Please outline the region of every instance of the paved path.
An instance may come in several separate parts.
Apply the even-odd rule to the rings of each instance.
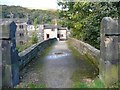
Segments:
[[[57,41],[53,46],[51,51],[43,58],[41,58],[41,56],[35,58],[38,58],[38,60],[33,60],[31,64],[26,68],[22,71],[24,72],[23,75],[24,75],[21,80],[22,82],[27,84],[33,82],[31,83],[38,84],[44,84],[48,87],[46,88],[71,88],[73,85],[73,80],[71,79],[74,72],[75,74],[76,72],[76,71],[81,73],[82,72],[88,71],[91,72],[91,70],[89,70],[91,66],[88,65],[88,63],[86,63],[86,61],[79,58],[78,59],[73,56],[71,50],[69,50],[67,45],[66,42],[67,41]],[[81,75],[77,75],[77,77],[82,77]],[[87,67],[88,66],[90,67]]]
[[[51,88],[51,87],[54,88],[64,88],[71,87],[72,83],[71,78],[71,76],[76,66],[76,63],[72,55],[70,50],[68,48],[68,46],[67,46],[65,41],[60,41],[62,42],[57,42],[53,47],[51,51],[44,59],[45,64],[43,65],[45,65],[43,69],[44,69],[44,78],[47,85],[47,86]]]

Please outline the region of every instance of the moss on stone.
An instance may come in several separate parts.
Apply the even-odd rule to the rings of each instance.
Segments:
[[[96,62],[98,62],[95,58],[90,55],[91,54],[86,53],[85,55],[84,53],[84,58],[90,63],[95,66],[97,71],[98,71],[99,67],[99,64]]]
[[[9,30],[7,25],[2,25],[2,36],[5,37],[9,37]]]
[[[77,69],[77,70],[73,72],[73,74],[71,78],[74,83],[73,84],[73,88],[89,88],[89,84],[85,84],[88,83],[84,81],[84,79],[88,79],[92,81],[93,80],[98,76],[99,70],[98,69],[92,61],[91,63],[92,58],[89,56],[87,57],[86,55],[82,55],[77,49],[73,47],[70,41],[67,42],[69,48],[71,51],[73,55],[76,59],[76,61],[81,61],[77,63],[82,63],[84,67],[81,67]]]
[[[107,84],[105,85],[109,87],[112,86],[115,82],[116,84],[116,82],[118,79],[118,67],[114,65],[110,65],[109,68],[108,68],[103,71],[105,71],[104,74],[104,78],[103,76],[104,80],[103,78],[105,84]]]

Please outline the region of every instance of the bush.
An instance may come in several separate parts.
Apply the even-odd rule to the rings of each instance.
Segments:
[[[34,44],[38,42],[38,40],[37,36],[34,32],[32,36],[31,43]]]

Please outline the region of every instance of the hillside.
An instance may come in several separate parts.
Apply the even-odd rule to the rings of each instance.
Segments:
[[[49,23],[53,23],[53,19],[58,18],[58,14],[57,10],[45,10],[33,9],[29,9],[19,6],[10,6],[4,5],[0,5],[0,8],[2,6],[2,18],[10,18],[9,14],[10,14],[11,11],[14,15],[14,18],[26,18],[27,15],[30,15],[30,18],[32,22],[33,22],[36,17],[38,21],[38,24]]]

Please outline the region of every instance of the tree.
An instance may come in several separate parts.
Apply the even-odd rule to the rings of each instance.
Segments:
[[[38,21],[36,17],[34,20],[34,24],[35,30],[36,31]]]
[[[31,39],[31,43],[34,44],[38,42],[38,40],[37,36],[35,32],[34,31]]]
[[[68,28],[72,29],[72,37],[73,37],[88,43],[94,46],[99,49],[100,45],[99,36],[100,38],[100,23],[102,19],[102,18],[108,16],[106,17],[118,18],[118,12],[116,2],[69,2],[65,1],[67,2],[62,1],[64,2],[59,2],[58,5],[62,7],[62,10],[59,10],[59,16],[61,19],[61,24],[68,27]]]
[[[45,10],[31,9],[33,10],[25,8],[18,6],[14,6],[0,5],[1,8],[2,6],[2,8],[1,12],[3,13],[0,13],[2,16],[2,18],[10,18],[9,15],[11,11],[14,15],[14,18],[24,18],[25,19],[27,14],[31,15],[30,16],[30,20],[31,18],[32,23],[34,23],[34,21],[37,17],[37,24],[39,24],[50,23],[51,25],[51,21],[55,18],[58,18],[58,11],[56,10]]]
[[[34,44],[38,42],[37,31],[36,32],[37,26],[37,18],[35,18],[34,21],[34,26],[35,30],[32,35],[31,42],[32,40],[32,44]]]

